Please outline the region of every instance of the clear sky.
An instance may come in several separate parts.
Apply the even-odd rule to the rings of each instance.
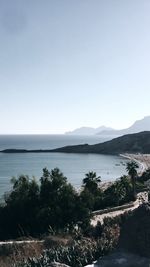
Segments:
[[[115,128],[122,128],[130,126],[134,121],[150,114],[150,0],[25,0],[0,0],[0,133],[61,133],[82,126],[88,126],[97,127],[104,124]]]

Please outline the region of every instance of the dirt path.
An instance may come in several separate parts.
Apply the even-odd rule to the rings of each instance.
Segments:
[[[45,241],[41,240],[24,240],[20,241],[0,241],[0,246],[6,245],[21,244],[25,244],[38,243],[42,243]]]
[[[99,222],[103,223],[104,218],[108,217],[112,218],[125,213],[126,212],[131,211],[137,208],[143,203],[149,202],[148,201],[148,193],[146,192],[142,192],[138,194],[137,199],[134,203],[134,205],[132,207],[115,211],[110,211],[100,215],[96,215],[92,218],[91,223],[91,225],[96,226],[98,221],[101,221]]]

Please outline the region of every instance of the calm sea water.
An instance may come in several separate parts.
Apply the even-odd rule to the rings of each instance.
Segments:
[[[74,186],[78,187],[82,184],[82,180],[87,172],[92,170],[97,172],[97,175],[100,175],[103,181],[109,180],[113,180],[117,178],[126,173],[125,168],[126,159],[124,159],[118,156],[112,156],[88,154],[76,154],[54,153],[32,153],[26,154],[22,153],[16,154],[6,154],[0,153],[0,198],[6,192],[10,190],[11,188],[10,180],[12,176],[18,176],[21,174],[26,174],[30,176],[30,177],[35,176],[38,181],[41,176],[43,167],[46,167],[50,170],[55,167],[59,167],[64,174],[68,179]],[[84,144],[84,143],[93,144],[103,142],[110,139],[109,137],[89,136],[80,136],[58,135],[0,135],[0,150],[11,148],[39,149],[48,149],[60,147],[67,145]]]

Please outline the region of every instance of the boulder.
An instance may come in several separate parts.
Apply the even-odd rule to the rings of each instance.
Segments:
[[[132,212],[132,213],[124,224],[123,226],[120,234],[119,247],[131,253],[150,258],[150,203],[147,203],[140,206]]]
[[[94,267],[149,267],[150,265],[150,259],[143,257],[141,257],[137,255],[121,251],[116,251],[108,256],[104,256],[102,259],[98,260],[99,261],[92,266]]]

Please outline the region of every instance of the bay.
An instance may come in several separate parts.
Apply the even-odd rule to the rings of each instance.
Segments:
[[[109,181],[118,178],[122,175],[126,173],[125,166],[127,160],[118,156],[105,155],[89,154],[77,154],[55,153],[32,153],[26,154],[22,153],[16,154],[7,153],[9,154],[0,153],[0,197],[2,197],[5,192],[11,190],[10,178],[13,176],[17,177],[22,174],[29,175],[30,177],[35,176],[38,181],[42,175],[42,170],[45,166],[50,170],[53,168],[58,167],[64,174],[68,179],[71,184],[76,187],[80,187],[82,183],[82,180],[87,172],[92,171],[96,171],[97,175],[101,176],[102,181]],[[50,149],[60,147],[67,145],[72,145],[88,143],[89,144],[94,144],[98,143],[103,142],[111,138],[107,136],[99,137],[101,136],[82,136],[60,135],[0,135],[0,150],[11,148],[22,149]]]

